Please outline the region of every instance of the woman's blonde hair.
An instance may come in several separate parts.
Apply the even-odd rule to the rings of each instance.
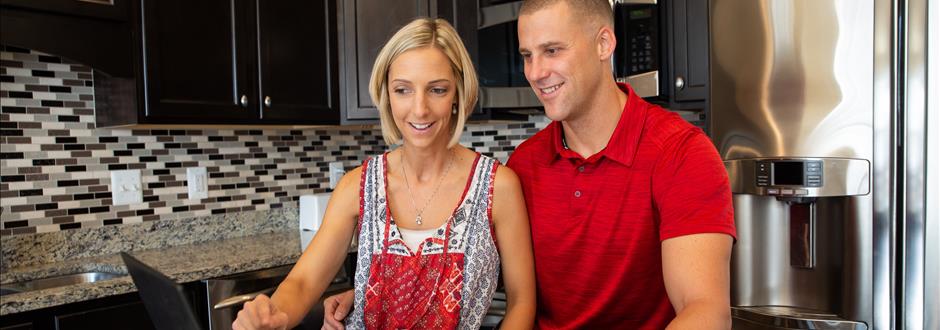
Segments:
[[[390,145],[399,143],[402,138],[401,132],[396,126],[392,117],[387,86],[389,68],[392,62],[400,55],[410,50],[425,47],[435,47],[443,52],[450,61],[457,87],[456,120],[452,122],[452,137],[448,145],[450,147],[458,143],[466,121],[477,103],[478,81],[473,65],[460,37],[451,25],[443,19],[419,18],[406,25],[396,32],[385,45],[378,55],[373,68],[369,86],[369,91],[372,101],[377,105],[380,116],[382,132],[385,142]]]

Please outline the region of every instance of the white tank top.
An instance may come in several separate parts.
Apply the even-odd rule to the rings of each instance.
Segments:
[[[398,229],[405,244],[411,251],[417,251],[420,244],[428,238],[432,236],[439,228],[433,228],[425,230],[413,230],[399,227]]]

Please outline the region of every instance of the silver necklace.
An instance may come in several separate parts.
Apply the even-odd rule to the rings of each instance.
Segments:
[[[418,226],[422,225],[422,215],[436,195],[441,186],[444,179],[446,177],[454,163],[453,151],[451,149],[451,155],[449,164],[440,178],[434,190],[423,207],[419,210],[414,199],[414,195],[411,189],[405,169],[407,162],[404,156],[404,151],[403,149],[401,154],[402,170],[402,174],[405,178],[406,186],[409,192],[409,196],[414,209],[415,209],[416,215],[415,221]]]

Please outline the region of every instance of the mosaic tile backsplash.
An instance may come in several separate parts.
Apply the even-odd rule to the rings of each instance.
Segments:
[[[4,236],[174,219],[182,221],[208,215],[269,210],[295,205],[300,195],[326,191],[328,187],[328,162],[341,161],[348,170],[360,165],[365,158],[388,150],[377,126],[359,126],[306,129],[129,129],[95,128],[94,79],[91,68],[55,56],[8,46],[0,46],[0,213],[0,235]],[[517,145],[549,123],[549,119],[533,114],[528,122],[469,124],[461,139],[461,144],[504,162]],[[110,170],[141,169],[144,203],[116,206],[111,203]],[[209,174],[209,197],[201,200],[187,200],[186,171],[190,167],[206,167]]]

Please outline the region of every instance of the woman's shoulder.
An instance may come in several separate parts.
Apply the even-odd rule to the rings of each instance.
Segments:
[[[518,184],[519,179],[513,170],[501,163],[498,159],[475,151],[465,147],[462,147],[464,153],[471,156],[472,158],[476,158],[476,170],[487,169],[494,172],[492,178],[497,186],[497,189],[505,183],[509,185]]]
[[[361,178],[365,165],[361,165],[345,173],[338,183],[333,192],[334,196],[340,196],[358,199]]]
[[[510,168],[497,162],[495,165],[495,174],[493,180],[494,188],[497,192],[502,190],[517,191],[521,191],[521,182],[517,174]]]
[[[375,154],[369,155],[363,160],[360,166],[360,167],[364,167],[368,164],[378,161],[383,161],[386,157],[387,159],[388,155],[394,152],[394,150],[389,150],[384,152]]]

